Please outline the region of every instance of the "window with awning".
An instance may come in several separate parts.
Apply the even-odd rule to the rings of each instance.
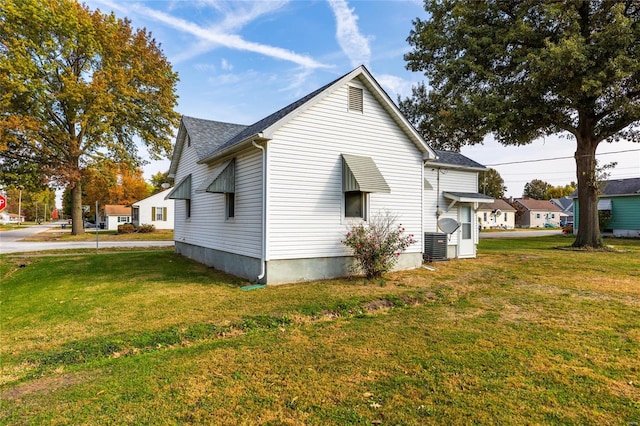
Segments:
[[[390,188],[372,158],[367,156],[360,156],[348,154],[342,154],[343,162],[343,192],[347,192],[358,191],[366,193],[390,193]]]
[[[218,173],[214,177],[210,184],[206,187],[205,191],[212,193],[222,193],[226,194],[231,193],[235,193],[235,159],[234,159],[227,162],[220,167]]]
[[[167,195],[164,199],[176,199],[191,200],[191,174],[182,179]]]

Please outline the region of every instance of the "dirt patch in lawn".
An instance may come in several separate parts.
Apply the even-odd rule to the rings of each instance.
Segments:
[[[20,384],[12,388],[5,391],[0,394],[2,398],[14,400],[18,400],[27,395],[38,393],[48,393],[64,387],[74,385],[89,380],[89,374],[75,373],[67,373],[57,376],[51,377],[47,377]]]

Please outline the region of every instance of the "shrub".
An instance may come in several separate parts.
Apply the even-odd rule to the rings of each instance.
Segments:
[[[353,224],[342,243],[351,249],[357,262],[357,269],[364,273],[367,279],[376,279],[381,277],[393,267],[404,250],[415,242],[412,234],[406,235],[401,224],[395,226],[395,217],[386,212],[374,217],[367,223]]]
[[[142,233],[151,233],[155,231],[155,226],[151,224],[142,224],[138,227],[137,232]]]
[[[129,223],[125,223],[125,224],[118,225],[118,234],[126,234],[133,233],[135,232],[135,228],[133,224]]]

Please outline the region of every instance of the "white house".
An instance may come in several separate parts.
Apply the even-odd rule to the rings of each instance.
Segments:
[[[424,212],[423,216],[426,242],[425,253],[427,258],[442,258],[442,252],[439,256],[436,249],[435,255],[429,253],[429,239],[439,238],[437,234],[446,234],[446,258],[468,258],[475,257],[478,240],[478,221],[476,212],[480,203],[493,202],[492,198],[477,192],[479,172],[487,170],[484,166],[456,152],[436,151],[437,159],[425,162],[424,185]]]
[[[479,205],[477,213],[479,224],[479,228],[486,229],[514,229],[515,225],[516,209],[504,200],[502,199],[496,199],[491,203],[484,203]]]
[[[173,229],[174,225],[174,200],[165,198],[172,188],[170,188],[134,203],[131,207],[132,224],[137,228],[141,225],[153,225],[157,229]]]
[[[111,230],[118,230],[118,225],[131,222],[131,208],[127,206],[123,205],[105,205],[102,216],[102,223],[105,223],[104,229]]]
[[[436,154],[413,128],[365,67],[360,67],[250,126],[204,120],[184,116],[179,129],[169,173],[177,183],[165,198],[176,200],[174,234],[176,252],[232,274],[263,283],[283,283],[346,276],[353,261],[349,251],[341,244],[350,224],[362,222],[383,211],[390,211],[416,240],[399,258],[397,269],[420,267],[423,259],[425,225],[435,229],[435,223],[425,219],[428,194],[423,189],[427,163],[436,159]],[[451,193],[459,205],[449,207],[449,212],[475,202]],[[460,190],[476,193],[477,178],[474,185],[461,185]],[[437,163],[437,168],[446,169],[447,163]],[[435,217],[435,208],[427,213]]]
[[[0,223],[5,224],[11,224],[15,223],[16,224],[24,222],[24,216],[3,211],[1,212],[0,213]]]

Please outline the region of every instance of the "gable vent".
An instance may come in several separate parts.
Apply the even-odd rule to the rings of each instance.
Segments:
[[[363,112],[363,89],[356,87],[352,86],[348,86],[348,107],[349,111],[354,111]]]

